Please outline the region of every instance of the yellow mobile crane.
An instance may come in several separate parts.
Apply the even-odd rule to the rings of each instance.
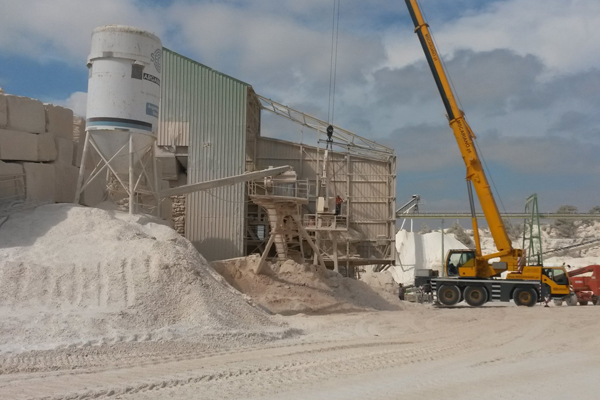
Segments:
[[[533,306],[545,295],[562,298],[571,293],[568,277],[564,268],[545,268],[541,266],[525,266],[523,251],[512,247],[475,146],[475,137],[456,101],[428,26],[423,17],[416,0],[405,0],[421,44],[446,110],[449,124],[453,131],[466,167],[466,176],[476,250],[450,250],[446,258],[444,278],[417,277],[415,285],[429,284],[440,303],[447,305],[453,305],[464,299],[470,306],[479,306],[491,300],[508,301],[512,298],[517,305]],[[482,254],[473,197],[473,186],[476,193],[497,249],[496,253],[486,255]],[[509,271],[505,279],[500,279],[501,272]]]

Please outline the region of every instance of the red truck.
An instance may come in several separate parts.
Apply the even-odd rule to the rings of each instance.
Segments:
[[[600,305],[600,265],[590,265],[585,267],[573,270],[568,272],[569,277],[575,293],[577,297],[577,300],[580,305],[587,305],[590,301],[595,305]],[[591,275],[585,276],[580,275],[591,273]]]

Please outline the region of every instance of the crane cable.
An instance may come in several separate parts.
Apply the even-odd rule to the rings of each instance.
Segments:
[[[497,188],[490,169],[489,169],[483,153],[477,142],[476,138],[473,138],[473,142],[486,170],[491,182],[493,188],[499,201],[504,213],[507,213],[506,209],[503,202],[499,192]],[[454,96],[461,110],[463,110],[463,107],[455,87],[448,69],[441,54],[438,54],[441,62],[448,78],[450,85],[454,93]],[[437,43],[430,26],[431,37],[433,41],[436,48],[438,49],[440,48]],[[421,5],[420,5],[424,19],[428,21],[425,11]],[[468,118],[464,115],[465,120]]]
[[[339,30],[340,0],[333,0],[332,29],[331,49],[330,56],[330,66],[329,89],[328,116],[328,123],[333,125],[335,106],[335,95],[337,71],[337,61]]]
[[[332,27],[330,62],[329,91],[328,114],[328,121],[329,125],[328,129],[331,128],[333,134],[333,125],[335,109],[335,96],[337,72],[337,57],[338,53],[339,31],[340,3],[341,0],[333,0]],[[332,176],[333,180],[331,182],[334,190],[336,186],[336,179],[335,166],[333,162],[334,157],[332,153],[329,163],[330,163],[332,170]]]

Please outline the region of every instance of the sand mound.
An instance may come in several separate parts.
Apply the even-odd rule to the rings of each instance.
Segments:
[[[393,296],[382,297],[378,292],[369,287],[366,283],[352,279],[343,277],[338,273],[307,264],[298,264],[290,260],[283,263],[268,264],[267,273],[258,275],[253,272],[259,260],[258,256],[251,257],[212,262],[211,266],[225,278],[230,285],[249,296],[258,304],[271,312],[286,315],[301,313],[323,313],[371,310],[397,310],[402,307]]]
[[[284,331],[275,326],[263,311],[251,305],[216,274],[190,243],[171,229],[149,218],[66,204],[54,204],[11,215],[0,228],[0,351],[47,348],[63,344],[90,344],[107,342],[202,337],[208,335],[278,335]]]
[[[390,270],[388,270],[381,272],[374,272],[372,266],[367,266],[366,271],[360,274],[360,280],[364,282],[383,297],[390,301],[393,299],[398,299],[399,286],[394,279]]]

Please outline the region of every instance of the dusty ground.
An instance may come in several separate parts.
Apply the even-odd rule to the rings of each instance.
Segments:
[[[255,258],[228,260],[214,264],[214,271],[188,241],[154,220],[70,205],[50,205],[11,214],[0,230],[0,400],[29,399],[319,399],[545,399],[598,398],[597,376],[600,365],[599,307],[537,307],[530,309],[498,304],[476,309],[461,307],[442,309],[400,302],[389,276],[364,273],[360,282],[314,266],[287,262],[270,264],[264,275],[254,274]]]
[[[475,309],[463,307],[443,309],[415,305],[399,311],[378,311],[315,316],[298,315],[278,318],[303,333],[276,342],[252,344],[239,348],[215,339],[204,344],[175,341],[122,343],[0,356],[0,399],[78,399],[105,398],[129,400],[152,399],[393,399],[417,398],[430,399],[551,399],[598,398],[598,372],[600,365],[599,307],[590,306],[582,307],[521,308],[503,304]]]

